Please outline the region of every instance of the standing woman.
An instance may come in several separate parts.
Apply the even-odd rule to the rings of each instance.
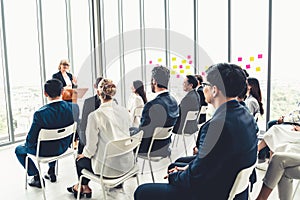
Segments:
[[[53,74],[52,78],[54,78],[58,79],[63,83],[63,87],[66,89],[67,89],[77,88],[77,81],[75,77],[70,73],[67,71],[69,71],[70,63],[66,60],[61,60],[59,65],[58,68],[59,72]]]
[[[128,105],[129,115],[130,113],[131,125],[133,127],[138,127],[140,122],[141,112],[145,104],[147,103],[146,92],[145,93],[143,82],[139,80],[135,80],[137,81],[133,81],[133,85],[131,87],[132,93],[130,97],[129,98]]]
[[[256,78],[248,78],[247,81],[248,87],[247,94],[247,98],[245,99],[245,103],[247,106],[250,112],[254,117],[256,113],[260,113],[262,115],[264,114],[264,110],[263,108],[261,91],[260,87],[259,82]]]

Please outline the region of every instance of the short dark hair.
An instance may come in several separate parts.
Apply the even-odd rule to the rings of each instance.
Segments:
[[[157,66],[152,69],[152,78],[157,82],[157,86],[160,88],[166,88],[167,90],[168,86],[168,85],[170,77],[170,72],[168,68],[161,66]]]
[[[100,82],[103,78],[104,77],[98,77],[96,80],[95,85],[97,89]]]
[[[195,76],[189,75],[186,76],[187,78],[188,83],[194,85],[192,87],[193,89],[197,87],[198,83],[198,82]]]
[[[195,75],[195,76],[200,84],[203,82],[203,77],[200,75]]]
[[[208,82],[218,87],[222,92],[224,96],[229,97],[236,97],[247,87],[246,80],[246,76],[242,69],[238,66],[234,64],[224,63],[221,63],[213,65],[206,70]]]
[[[54,78],[49,80],[44,84],[44,90],[49,96],[49,97],[53,98],[58,97],[60,96],[63,89],[63,83],[59,80]]]

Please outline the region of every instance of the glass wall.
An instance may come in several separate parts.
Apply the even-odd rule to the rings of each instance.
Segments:
[[[0,55],[1,56],[0,59],[1,62],[0,67],[0,104],[0,144],[8,142],[9,138],[7,123],[6,105],[5,97],[4,82],[3,74],[2,59],[2,52]]]

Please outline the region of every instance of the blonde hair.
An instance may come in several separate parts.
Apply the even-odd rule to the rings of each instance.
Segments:
[[[108,79],[104,79],[106,78],[102,79],[98,85],[98,90],[102,98],[108,100],[112,99],[112,98],[116,93],[116,87],[112,80]]]
[[[68,64],[70,67],[70,64],[68,60],[64,59],[60,61],[58,68],[58,70],[61,70],[61,65],[64,64]]]

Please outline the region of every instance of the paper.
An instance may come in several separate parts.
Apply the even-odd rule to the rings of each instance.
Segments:
[[[176,57],[172,57],[172,61],[176,61]]]
[[[186,62],[186,60],[182,60],[182,64],[185,64]]]
[[[173,65],[173,69],[177,69],[179,67],[177,65]]]
[[[176,71],[172,70],[171,71],[171,75],[175,75],[176,73]]]
[[[183,66],[184,65],[179,65],[179,69],[180,67],[182,70]]]
[[[192,60],[191,60],[187,63],[192,64]]]
[[[180,74],[184,74],[184,70],[180,70]]]
[[[187,59],[191,59],[191,55],[187,55]]]
[[[262,59],[263,55],[262,54],[258,54],[258,59]]]
[[[256,72],[260,72],[261,71],[261,67],[259,66],[256,67]]]
[[[250,58],[251,63],[252,62],[254,61],[254,57],[252,55]]]
[[[250,69],[250,64],[247,64],[246,67],[246,69]]]
[[[187,64],[186,69],[190,69],[190,65],[188,65]]]
[[[180,75],[178,74],[177,73],[176,78],[180,78]]]
[[[150,59],[149,64],[152,64],[152,60],[151,61]]]
[[[162,62],[162,58],[158,58],[158,62]]]
[[[238,62],[241,62],[242,61],[242,57],[238,57]]]

